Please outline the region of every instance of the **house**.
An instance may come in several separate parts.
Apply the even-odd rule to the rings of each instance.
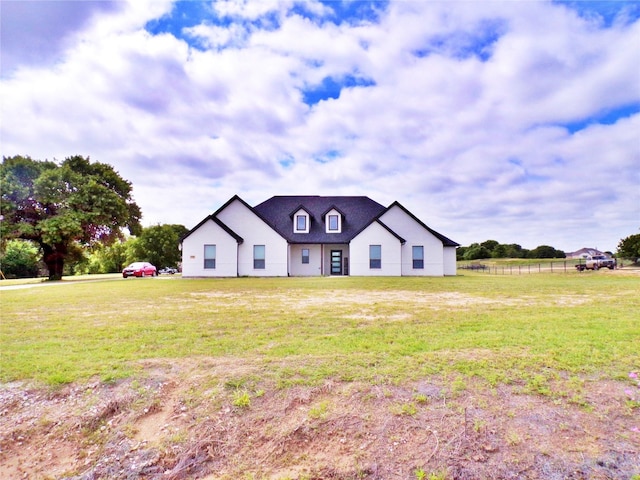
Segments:
[[[439,276],[456,274],[456,248],[459,244],[431,229],[397,201],[386,207],[364,196],[275,196],[253,207],[236,195],[190,230],[181,240],[183,277],[284,276],[313,276],[336,275],[371,276]]]
[[[607,253],[601,252],[595,248],[586,248],[586,247],[573,252],[566,252],[565,255],[567,259],[584,259],[589,258],[600,255],[603,255],[607,257],[611,257]]]

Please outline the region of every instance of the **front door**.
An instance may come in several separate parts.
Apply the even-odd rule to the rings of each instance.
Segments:
[[[331,250],[331,275],[342,275],[342,250]]]

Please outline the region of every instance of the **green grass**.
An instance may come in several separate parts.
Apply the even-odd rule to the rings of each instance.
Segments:
[[[98,376],[106,381],[138,374],[143,359],[202,359],[222,357],[252,364],[259,373],[283,386],[298,383],[316,383],[330,377],[348,380],[395,382],[436,374],[464,387],[465,379],[475,377],[492,384],[519,383],[527,391],[548,395],[559,376],[580,374],[622,378],[639,365],[640,323],[637,319],[640,303],[640,282],[637,276],[607,275],[553,275],[494,276],[470,273],[456,277],[438,278],[307,278],[190,280],[177,278],[131,279],[108,278],[98,282],[58,284],[0,291],[0,381],[29,380],[55,385]]]

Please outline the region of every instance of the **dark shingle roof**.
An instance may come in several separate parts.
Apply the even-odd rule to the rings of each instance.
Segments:
[[[275,196],[254,207],[254,211],[290,243],[348,243],[361,231],[387,209],[385,207],[365,196]],[[302,208],[310,215],[310,228],[309,233],[305,234],[294,233],[291,215]],[[333,208],[337,209],[343,216],[341,233],[326,233],[324,215]]]

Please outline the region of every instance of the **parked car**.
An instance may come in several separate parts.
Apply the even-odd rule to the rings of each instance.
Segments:
[[[176,268],[170,267],[166,267],[161,269],[157,272],[160,274],[170,274],[172,275],[179,272],[178,271]]]
[[[131,276],[139,277],[152,276],[157,276],[157,270],[155,266],[147,262],[134,262],[128,266],[123,269],[122,274],[125,279]]]

